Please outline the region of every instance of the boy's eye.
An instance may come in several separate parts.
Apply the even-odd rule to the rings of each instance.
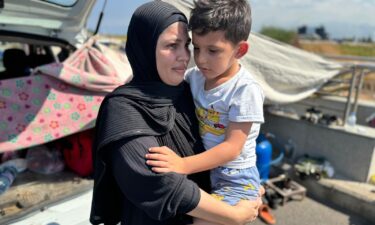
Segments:
[[[215,49],[209,49],[209,52],[212,53],[217,53],[219,51]]]

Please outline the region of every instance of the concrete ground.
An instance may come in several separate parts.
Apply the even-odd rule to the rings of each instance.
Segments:
[[[277,225],[370,225],[375,224],[374,221],[369,221],[365,219],[365,215],[359,214],[351,210],[332,203],[330,199],[327,199],[322,201],[314,199],[310,195],[316,191],[320,191],[320,188],[308,189],[308,196],[301,201],[297,200],[288,201],[285,205],[272,209],[272,214],[275,216]],[[91,191],[70,200],[61,202],[60,204],[47,208],[40,212],[22,219],[17,222],[10,224],[13,225],[22,225],[26,224],[39,225],[90,225],[88,219],[92,193]],[[247,225],[262,225],[267,224],[258,218],[258,219]],[[337,194],[334,190],[331,195],[335,196]],[[360,203],[353,201],[353,205],[361,204]],[[317,185],[322,185],[318,183]]]
[[[295,176],[291,179],[306,188],[307,196],[302,200],[288,200],[284,206],[278,205],[277,209],[271,209],[278,225],[311,225],[315,224],[324,225],[368,225],[375,224],[375,185],[367,183],[355,182],[342,179],[329,179],[325,178],[317,181],[313,178],[302,180]],[[267,224],[258,219],[253,224],[258,225]]]
[[[342,179],[322,179],[318,181],[312,179],[303,181],[299,180],[302,185],[307,188],[309,195],[315,199],[326,204],[329,204],[330,207],[336,208],[349,213],[352,215],[356,215],[369,221],[375,224],[375,185],[367,183],[361,182],[355,182]]]
[[[352,213],[347,210],[341,209],[327,202],[320,202],[309,197],[308,197],[301,201],[292,201],[288,202],[283,206],[278,207],[276,210],[272,210],[273,215],[276,219],[276,225],[368,225],[375,224],[365,220],[365,219],[360,216]],[[247,224],[249,225],[262,225],[267,224],[258,218],[257,220],[252,223]]]
[[[314,179],[300,180],[296,177],[292,179],[305,187],[307,191],[307,196],[302,200],[293,200],[286,202],[284,206],[279,206],[272,210],[278,225],[368,225],[375,224],[375,186],[367,183],[363,183],[348,181],[341,179],[322,179],[318,181]],[[90,190],[73,198],[67,199],[59,203],[46,207],[23,218],[19,218],[19,220],[13,221],[12,225],[21,225],[25,224],[36,225],[89,225],[88,220],[92,194]],[[250,224],[261,225],[266,224],[259,219]]]

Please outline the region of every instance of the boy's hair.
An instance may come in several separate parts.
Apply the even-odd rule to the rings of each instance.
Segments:
[[[240,41],[247,40],[250,33],[252,20],[251,17],[251,9],[247,0],[194,0],[195,6],[191,12],[189,24],[189,28],[195,33],[199,35],[204,35],[213,31],[224,31],[225,35],[225,38],[235,44],[239,43]]]

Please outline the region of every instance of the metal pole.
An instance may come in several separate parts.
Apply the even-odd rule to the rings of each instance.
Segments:
[[[101,11],[99,17],[96,28],[93,34],[94,35],[95,35],[99,32],[100,26],[103,18],[105,7],[106,9],[107,0],[105,0]]]
[[[347,98],[347,102],[345,108],[345,112],[343,120],[343,125],[346,125],[346,122],[350,112],[351,108],[351,102],[352,94],[354,90],[356,77],[356,68],[355,64],[352,68],[352,77],[350,85],[349,93]]]
[[[358,101],[359,95],[362,89],[364,78],[364,70],[362,67],[361,71],[358,84],[357,87],[355,95],[353,110],[354,113],[357,113],[358,105]]]

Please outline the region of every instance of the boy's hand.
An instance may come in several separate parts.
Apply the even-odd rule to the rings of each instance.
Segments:
[[[159,173],[174,172],[182,174],[187,174],[186,166],[185,163],[184,159],[177,155],[174,151],[169,148],[165,146],[161,146],[163,147],[153,147],[149,149],[150,153],[151,154],[146,154],[146,160],[147,158],[146,164],[152,166],[152,170],[155,172]]]

